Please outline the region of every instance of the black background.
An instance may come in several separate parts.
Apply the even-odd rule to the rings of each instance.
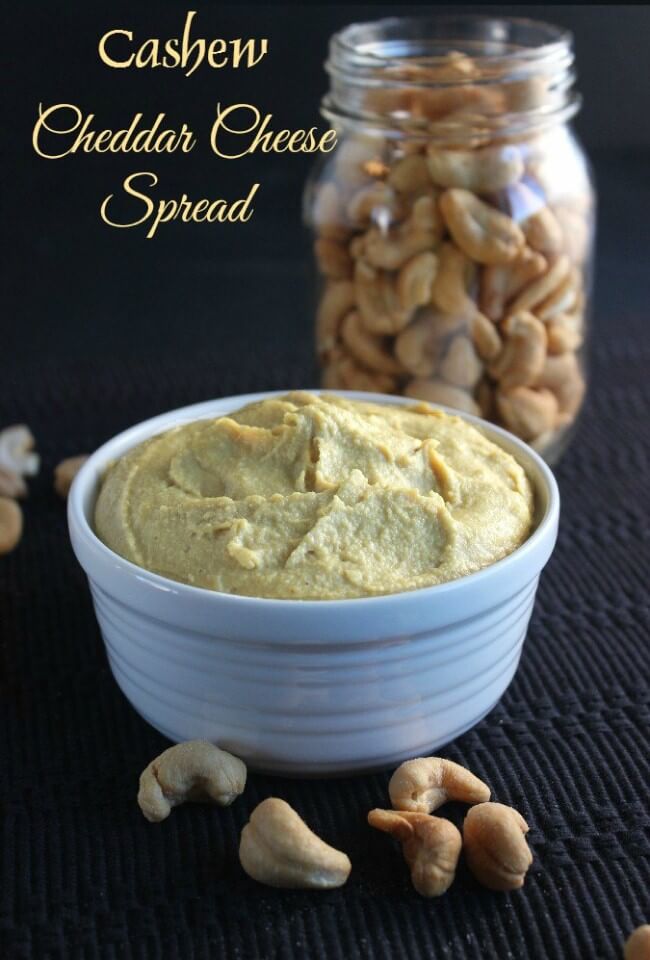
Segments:
[[[25,505],[25,535],[18,549],[0,561],[0,956],[13,960],[211,960],[217,956],[247,960],[417,960],[432,957],[454,960],[615,960],[630,929],[650,918],[648,565],[647,492],[650,485],[650,322],[647,284],[650,208],[647,49],[650,10],[639,7],[517,7],[517,12],[556,20],[574,29],[585,107],[577,123],[594,162],[601,200],[589,398],[573,444],[557,470],[563,503],[559,543],[542,579],[519,671],[502,701],[483,722],[444,751],[490,783],[496,798],[519,808],[530,823],[534,863],[523,891],[499,896],[479,888],[462,865],[450,893],[433,903],[414,895],[398,847],[363,824],[368,808],[386,804],[387,775],[307,783],[251,776],[244,797],[227,810],[180,808],[162,825],[147,824],[134,803],[138,774],[168,744],[132,711],[111,677],[85,581],[68,544],[64,506],[52,490],[51,471],[61,457],[91,449],[129,424],[175,406],[229,393],[306,386],[315,381],[311,342],[309,243],[300,226],[300,194],[311,158],[268,156],[227,163],[212,156],[205,140],[216,101],[250,100],[288,127],[317,124],[327,36],[347,21],[395,12],[383,7],[200,7],[196,35],[270,37],[270,53],[260,66],[248,72],[113,71],[100,64],[96,41],[105,30],[127,25],[143,37],[180,35],[185,5],[15,5],[4,39],[2,194],[0,424],[27,421],[36,435],[44,465]],[[240,195],[257,179],[262,185],[253,220],[244,226],[170,225],[148,242],[140,229],[112,230],[99,220],[99,202],[142,162],[130,156],[93,155],[43,161],[30,148],[37,104],[68,101],[96,114],[100,126],[122,127],[137,110],[191,123],[203,141],[190,156],[153,159],[162,197]],[[329,893],[278,892],[249,881],[237,864],[237,839],[252,807],[270,793],[286,798],[321,835],[350,854],[354,870],[346,887]]]

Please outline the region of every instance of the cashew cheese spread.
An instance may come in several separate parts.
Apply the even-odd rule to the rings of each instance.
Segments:
[[[234,594],[271,598],[342,599],[398,592],[449,581],[476,571],[512,553],[529,535],[533,520],[533,492],[526,474],[514,458],[461,419],[424,404],[397,406],[351,401],[332,396],[292,393],[254,403],[226,416],[182,424],[135,447],[106,471],[97,502],[95,518],[97,535],[116,553],[148,570],[185,583]]]

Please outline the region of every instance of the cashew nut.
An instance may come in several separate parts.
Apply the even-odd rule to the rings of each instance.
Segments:
[[[350,358],[346,358],[339,366],[339,375],[344,389],[378,393],[395,393],[397,386],[397,382],[395,378],[385,374],[367,371],[358,365]]]
[[[323,385],[331,389],[339,389],[358,390],[368,392],[394,393],[397,385],[396,377],[385,373],[367,370],[338,346],[329,357],[328,375]]]
[[[353,186],[366,182],[368,176],[367,167],[370,162],[382,162],[382,156],[384,149],[384,140],[372,135],[366,135],[353,138],[347,138],[338,144],[334,155],[335,161],[336,177],[342,183]]]
[[[474,60],[463,52],[453,50],[442,56],[436,58],[435,65],[421,66],[419,76],[428,82],[442,84],[451,84],[468,80],[474,78],[478,72],[478,68]],[[414,64],[410,69],[418,69]]]
[[[0,467],[0,497],[6,497],[14,499],[26,497],[28,490],[27,485],[22,475],[10,470]]]
[[[440,358],[444,337],[448,331],[446,322],[449,315],[435,313],[432,309],[420,312],[414,321],[398,335],[395,341],[394,352],[403,367],[415,377],[428,377],[434,372]],[[453,329],[458,328],[459,318],[451,318],[453,322]]]
[[[360,242],[355,242],[352,251],[354,255],[364,257],[369,264],[379,269],[395,270],[402,266],[407,260],[418,253],[432,249],[434,242],[432,235],[412,230],[409,226],[403,224],[395,228],[387,231],[373,227],[368,232],[363,238],[359,238]]]
[[[0,496],[0,555],[7,554],[15,548],[21,539],[23,526],[23,516],[21,508],[16,501],[8,497]]]
[[[504,84],[502,88],[506,98],[506,112],[518,112],[525,113],[533,110],[545,104],[548,98],[549,84],[549,77],[534,75],[522,80]]]
[[[483,366],[471,341],[466,336],[458,336],[453,338],[440,365],[439,373],[442,378],[453,385],[470,390],[476,386],[481,377],[483,370]]]
[[[479,303],[481,311],[490,319],[494,321],[500,320],[504,313],[510,276],[510,270],[509,265],[493,265],[483,268],[481,279]]]
[[[480,414],[483,419],[492,419],[494,414],[494,391],[491,383],[487,378],[483,378],[478,385],[476,392],[476,397],[480,410]]]
[[[490,889],[498,891],[514,890],[523,886],[526,873],[532,862],[533,857],[525,838],[529,828],[523,817],[513,808],[497,803],[489,802],[473,806],[466,815],[463,826],[463,841],[466,860],[469,868],[479,882]]]
[[[327,357],[327,365],[322,368],[321,375],[321,386],[328,390],[336,390],[345,388],[340,375],[336,349]]]
[[[390,168],[381,160],[371,159],[364,162],[362,166],[363,171],[369,176],[378,179],[383,179],[388,175]]]
[[[525,239],[521,230],[512,219],[481,200],[472,193],[466,190],[454,188],[444,192],[440,198],[439,206],[450,233],[458,246],[470,257],[477,262],[489,264],[506,263],[515,259],[525,244]]]
[[[431,180],[426,159],[422,154],[410,154],[398,160],[393,166],[387,178],[387,183],[402,194],[410,194],[417,193],[431,187]]]
[[[439,339],[442,340],[459,331],[469,329],[470,325],[466,316],[462,315],[446,313],[437,309],[433,306],[427,306],[420,309],[417,315],[419,318],[423,316],[429,317],[430,321],[434,326]]]
[[[356,301],[365,326],[370,332],[383,335],[395,334],[405,327],[408,322],[411,310],[403,305],[397,291],[395,279],[393,275],[377,270],[362,260],[358,260],[355,269],[355,287]]]
[[[649,960],[650,956],[650,924],[645,924],[636,928],[630,935],[626,941],[624,947],[624,960]]]
[[[577,331],[584,335],[585,323],[586,296],[583,288],[580,288],[576,296],[576,300],[575,305],[571,311],[570,315],[572,323]],[[553,317],[553,322],[557,321],[557,317]]]
[[[585,391],[585,383],[576,354],[571,351],[557,355],[548,355],[541,371],[535,382],[536,386],[550,390],[557,397],[559,411],[558,424],[564,424],[574,418],[582,402]]]
[[[549,296],[536,306],[535,311],[540,320],[547,321],[562,313],[573,310],[576,305],[579,292],[579,276],[575,267],[571,267],[566,277]]]
[[[563,249],[563,233],[559,223],[549,206],[544,206],[519,223],[531,248],[545,255],[552,255],[557,254]]]
[[[578,315],[562,313],[554,317],[547,325],[548,353],[554,355],[579,349],[583,341],[581,329],[581,319]]]
[[[563,428],[551,429],[527,441],[533,450],[545,456],[554,444],[557,444],[563,432]],[[519,388],[522,389],[529,389],[527,388]]]
[[[311,221],[316,232],[322,236],[334,239],[344,239],[349,232],[346,226],[339,190],[333,182],[326,182],[321,185],[314,194],[311,211]]]
[[[480,148],[489,144],[492,138],[492,131],[486,119],[487,113],[480,113],[473,102],[468,102],[449,113],[438,125],[438,130],[445,143],[445,148],[451,150],[456,149],[464,151]]]
[[[349,278],[352,274],[353,262],[346,244],[330,237],[320,236],[314,241],[314,254],[321,273],[332,279],[339,280]]]
[[[428,814],[432,812],[448,801],[455,800],[472,804],[481,803],[490,799],[490,788],[468,770],[455,762],[438,757],[427,757],[409,760],[399,766],[391,778],[388,789],[392,805],[396,809]]]
[[[578,265],[583,264],[590,250],[592,237],[592,227],[590,215],[581,213],[567,207],[555,207],[554,212],[563,233],[563,247],[572,262]]]
[[[507,390],[517,386],[531,385],[535,382],[543,369],[546,357],[547,336],[544,324],[531,313],[522,311],[508,315],[500,328],[507,338],[499,356],[490,365],[489,372],[493,379],[499,380],[502,389]]]
[[[420,232],[427,232],[434,235],[434,244],[441,237],[444,230],[444,225],[437,208],[439,193],[435,188],[431,187],[426,193],[422,193],[414,199],[409,221],[413,229]]]
[[[476,310],[475,304],[469,292],[473,286],[476,275],[476,265],[460,250],[453,243],[445,242],[440,247],[438,251],[438,267],[431,294],[433,303],[446,313],[464,316],[471,316]]]
[[[493,360],[500,354],[502,347],[501,339],[495,324],[481,313],[477,310],[471,319],[471,330],[472,340],[480,357],[485,361]]]
[[[471,414],[478,415],[480,411],[470,394],[439,379],[430,380],[417,378],[410,381],[403,391],[405,396],[429,402],[435,405],[440,404],[454,408]]]
[[[436,897],[444,893],[453,882],[462,846],[462,838],[458,829],[448,820],[419,813],[374,809],[368,813],[368,823],[373,827],[391,835],[401,843],[403,855],[410,869],[413,886],[420,895],[427,897]]]
[[[509,306],[511,312],[534,309],[539,304],[546,300],[558,287],[565,280],[570,269],[570,263],[567,257],[563,255],[557,258],[547,271],[524,287]]]
[[[438,121],[466,113],[482,117],[499,114],[502,101],[501,92],[476,85],[463,84],[446,88],[413,88],[405,93],[407,98],[403,98],[402,108],[408,112],[413,120],[421,119],[424,126],[428,126],[429,121]]]
[[[394,142],[393,147],[397,152],[396,155],[403,157],[415,155],[423,156],[426,149],[426,137],[422,135],[418,137],[413,136],[403,140],[398,144]]]
[[[376,181],[360,188],[352,197],[347,206],[347,214],[350,221],[355,227],[366,227],[370,224],[374,223],[381,229],[387,230],[390,225],[398,218],[400,211],[395,192],[388,184]]]
[[[22,476],[32,476],[37,474],[40,466],[40,458],[33,450],[35,439],[26,425],[15,425],[6,428],[0,432],[0,467]]]
[[[88,458],[88,455],[79,455],[73,457],[67,458],[60,462],[56,467],[54,473],[54,487],[56,492],[63,498],[67,498],[72,483],[76,475]]]
[[[364,88],[360,93],[362,107],[365,113],[369,114],[373,113],[384,116],[394,115],[403,116],[409,115],[410,92],[399,85],[395,86],[382,84],[378,86]]]
[[[385,225],[371,227],[363,239],[362,254],[369,264],[375,267],[391,270],[397,269],[415,254],[431,249],[437,245],[442,233],[442,225],[437,209],[435,198],[425,194],[415,200],[409,217],[396,227]]]
[[[467,151],[442,149],[433,144],[427,149],[427,162],[431,179],[438,185],[449,188],[463,188],[478,193],[496,191],[504,188],[520,179],[524,171],[524,164],[519,151],[513,146],[486,147],[481,149]]]
[[[343,886],[349,875],[352,866],[346,854],[328,845],[312,832],[296,812],[284,801],[278,798],[267,798],[255,808],[241,834],[239,856],[242,867],[249,876],[261,883],[278,888],[302,888],[329,889]]]
[[[398,274],[396,283],[397,295],[401,305],[410,315],[417,307],[422,306],[430,302],[438,265],[437,257],[430,251],[417,254],[403,265]]]
[[[554,394],[549,390],[519,386],[507,391],[496,390],[496,407],[504,426],[513,433],[527,441],[537,440],[555,426],[558,413],[558,402]]]
[[[543,256],[525,247],[518,258],[510,264],[502,265],[490,265],[485,267],[482,272],[479,306],[482,311],[490,319],[494,321],[501,319],[505,312],[507,303],[521,291],[524,286],[544,272],[547,267],[547,262]]]
[[[352,310],[346,315],[341,328],[341,339],[354,359],[369,370],[389,374],[400,374],[403,370],[399,362],[391,355],[384,339],[369,332],[365,329],[356,310]]]
[[[475,62],[466,54],[460,51],[452,50],[442,56],[436,57],[434,62],[426,64],[414,63],[406,63],[393,70],[394,75],[398,75],[404,80],[411,80],[424,83],[447,84],[469,80],[478,75],[478,68]]]
[[[246,766],[240,759],[204,740],[194,740],[174,745],[150,762],[141,775],[138,796],[138,803],[146,819],[152,822],[158,822],[167,818],[173,808],[185,802],[203,802],[212,801],[221,806],[228,806],[243,792],[246,781]]]
[[[509,185],[498,198],[499,207],[523,228],[523,223],[545,205],[546,201],[539,191],[532,188],[525,182],[521,180]]]
[[[332,349],[338,337],[341,324],[344,317],[355,302],[355,289],[352,281],[343,280],[339,281],[329,281],[325,286],[316,315],[316,340],[318,352],[322,354]]]

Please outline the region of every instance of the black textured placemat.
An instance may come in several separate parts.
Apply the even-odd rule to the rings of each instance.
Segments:
[[[591,393],[573,445],[558,469],[563,503],[559,544],[542,580],[519,671],[501,703],[477,727],[449,746],[446,755],[469,766],[491,785],[495,798],[519,808],[530,823],[535,860],[523,891],[497,895],[480,888],[463,867],[447,896],[430,902],[415,895],[397,845],[364,824],[368,808],[386,804],[388,775],[306,782],[252,776],[244,797],[227,810],[193,806],[178,809],[161,826],[147,823],[134,803],[138,774],[167,743],[133,712],[111,677],[85,582],[67,541],[64,506],[51,489],[51,470],[59,458],[92,448],[128,424],[174,406],[232,392],[302,386],[314,381],[306,330],[280,339],[268,333],[266,317],[253,317],[243,333],[231,332],[227,350],[219,339],[171,355],[152,339],[151,350],[131,351],[127,342],[82,361],[60,342],[37,362],[18,359],[1,385],[0,410],[4,421],[26,420],[37,435],[44,468],[31,487],[24,540],[14,555],[0,559],[0,785],[2,846],[0,956],[9,960],[204,958],[362,960],[369,958],[618,958],[624,937],[639,923],[650,920],[650,815],[648,811],[650,710],[647,603],[648,563],[646,534],[649,463],[650,366],[647,306],[635,272],[607,250],[599,273],[602,291],[592,351]],[[345,888],[325,893],[273,891],[246,878],[237,862],[238,835],[252,807],[270,793],[286,798],[323,837],[350,854],[354,870]],[[274,271],[274,283],[293,283],[290,266]],[[234,290],[241,281],[236,266],[227,268]]]

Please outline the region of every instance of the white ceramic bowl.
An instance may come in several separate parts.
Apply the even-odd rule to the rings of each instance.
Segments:
[[[551,471],[534,451],[508,433],[471,416],[464,416],[517,458],[535,485],[539,521],[532,536],[510,556],[472,575],[445,584],[387,596],[337,601],[275,600],[228,595],[171,581],[128,562],[106,547],[93,532],[92,521],[99,480],[107,464],[143,440],[180,422],[220,415],[276,392],[225,398],[172,411],[135,426],[106,443],[91,456],[76,477],[69,496],[68,517],[73,548],[88,577],[97,617],[115,678],[132,705],[151,724],[173,741],[206,737],[245,759],[253,768],[291,775],[323,775],[379,769],[436,750],[475,724],[497,703],[515,673],[533,606],[539,575],[554,548],[559,517],[559,493]],[[413,402],[383,395],[342,392],[344,396],[386,403]]]

